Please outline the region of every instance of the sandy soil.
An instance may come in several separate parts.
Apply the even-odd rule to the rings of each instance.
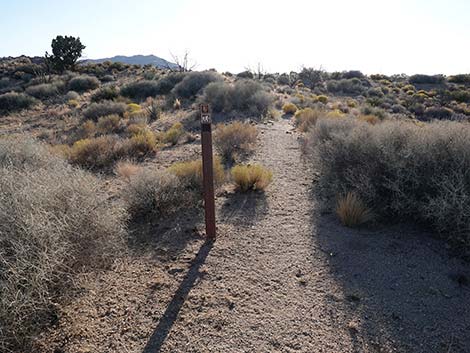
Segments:
[[[82,293],[62,308],[57,325],[38,340],[37,351],[50,352],[310,352],[443,352],[470,352],[470,291],[467,283],[470,273],[468,264],[449,256],[442,242],[423,235],[421,231],[405,226],[368,230],[353,230],[342,227],[333,215],[320,210],[311,191],[315,174],[304,166],[296,133],[287,119],[260,125],[260,141],[254,159],[274,170],[274,181],[265,193],[241,194],[225,191],[217,198],[218,240],[214,243],[204,241],[199,215],[187,214],[165,228],[149,224],[144,232],[153,239],[146,248],[135,250],[140,256],[128,255],[113,270],[82,279]]]

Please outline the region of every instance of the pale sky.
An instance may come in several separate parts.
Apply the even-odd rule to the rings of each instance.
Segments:
[[[259,62],[269,72],[286,72],[299,69],[303,66],[321,68],[329,71],[360,70],[366,73],[408,73],[445,74],[470,73],[470,0],[294,0],[284,1],[246,0],[228,1],[216,0],[78,0],[0,0],[0,56],[41,55],[50,48],[51,39],[59,34],[79,36],[86,47],[84,58],[100,58],[118,55],[153,54],[171,60],[170,52],[179,55],[187,49],[198,65],[197,69],[215,68],[219,71],[239,72],[248,67],[255,67]]]

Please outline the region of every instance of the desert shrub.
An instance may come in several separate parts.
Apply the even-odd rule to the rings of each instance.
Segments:
[[[112,205],[101,191],[101,184],[98,179],[82,170],[71,167],[61,159],[51,156],[47,147],[30,140],[2,140],[0,144],[0,277],[0,348],[1,352],[18,351],[31,351],[30,341],[44,325],[50,324],[58,301],[69,294],[73,275],[78,272],[108,265],[111,259],[124,248],[125,224],[125,211],[117,204]]]
[[[132,177],[128,185],[123,191],[122,196],[126,203],[129,212],[133,217],[152,216],[157,217],[170,215],[189,207],[193,204],[194,195],[185,186],[178,177],[173,174],[168,172],[149,169],[143,169]]]
[[[97,123],[96,126],[99,132],[103,134],[106,134],[118,132],[121,128],[122,127],[121,123],[121,119],[118,115],[114,114],[112,115],[104,116],[99,118]]]
[[[124,103],[120,103],[111,101],[104,101],[100,103],[92,103],[83,113],[84,117],[88,119],[94,120],[96,121],[99,117],[116,114],[122,116],[126,110],[126,106]]]
[[[181,108],[181,102],[180,100],[176,98],[174,101],[173,105],[173,109],[178,110]]]
[[[328,97],[324,95],[321,95],[317,96],[318,103],[319,102],[325,104],[328,102]]]
[[[288,102],[290,103],[285,103],[282,107],[283,112],[286,114],[291,114],[291,115],[296,113],[298,109],[298,107],[293,103],[292,103]]]
[[[180,82],[184,79],[187,74],[188,73],[180,72],[171,72],[166,75],[162,77],[158,80],[159,92],[160,95],[164,95],[170,93],[173,88]]]
[[[322,83],[326,76],[326,73],[322,70],[315,69],[311,68],[306,68],[304,67],[298,75],[298,79],[301,81],[304,86],[311,88],[313,88],[321,83]]]
[[[106,86],[108,87],[103,87],[101,88],[91,96],[91,101],[94,102],[99,102],[105,100],[113,100],[119,97],[119,90],[117,87],[111,86]]]
[[[336,93],[348,94],[353,95],[357,95],[364,94],[367,88],[364,86],[360,80],[356,78],[357,79],[351,79],[331,80],[327,82],[327,88],[329,92]]]
[[[289,75],[284,73],[284,74],[279,75],[277,79],[277,83],[280,85],[290,85],[290,80]]]
[[[228,112],[235,111],[247,115],[256,116],[258,117],[267,114],[268,111],[273,101],[272,95],[265,91],[263,87],[259,83],[252,80],[239,80],[233,85],[223,82],[213,82],[207,85],[204,96],[205,101],[210,104],[214,112]]]
[[[430,120],[433,119],[449,119],[453,116],[453,111],[450,109],[445,107],[439,106],[433,106],[435,107],[430,107],[425,109],[423,115],[425,118]]]
[[[236,75],[237,77],[245,79],[254,79],[254,76],[252,72],[247,70],[242,72],[241,72]]]
[[[80,136],[81,136],[84,138],[94,137],[94,136],[97,132],[97,127],[94,121],[90,120],[87,120],[80,126],[79,131]]]
[[[244,123],[237,121],[230,124],[219,124],[216,129],[214,136],[214,143],[216,148],[225,160],[232,161],[238,154],[251,152],[256,142],[257,134],[257,130],[255,126],[248,123]]]
[[[143,80],[139,81],[136,81],[128,84],[121,88],[121,94],[125,97],[136,99],[144,99],[148,97],[154,97],[160,93],[160,86],[158,82],[153,80]]]
[[[156,99],[154,98],[148,98],[146,101],[146,105],[145,109],[148,116],[151,121],[155,121],[159,119],[161,115],[161,109],[160,105]]]
[[[448,81],[452,83],[463,84],[470,84],[470,74],[457,74],[459,75],[450,76],[448,79]]]
[[[384,221],[412,220],[416,222],[430,225],[448,239],[461,245],[470,246],[470,180],[468,170],[470,166],[470,131],[465,123],[442,121],[418,125],[396,121],[386,121],[375,126],[343,119],[344,120],[320,120],[315,126],[308,141],[306,150],[312,152],[313,160],[320,169],[322,176],[322,185],[333,194],[340,193],[355,192],[374,213]]]
[[[172,174],[178,177],[181,182],[188,187],[193,190],[202,191],[203,174],[202,164],[202,160],[192,160],[194,161],[179,162],[175,163],[168,168],[168,171]],[[225,179],[225,173],[224,168],[219,157],[216,156],[213,160],[213,169],[214,183],[216,187],[221,185]]]
[[[83,139],[75,142],[70,149],[68,156],[69,161],[74,164],[90,169],[99,169],[108,168],[114,165],[115,161],[122,155],[122,147],[120,139],[116,136],[112,135],[106,135],[92,138]]]
[[[370,210],[367,207],[357,194],[353,192],[349,192],[344,195],[340,197],[337,202],[336,209],[336,213],[344,226],[350,227],[354,227],[362,224],[368,221],[372,218]]]
[[[307,132],[312,126],[314,126],[319,118],[325,115],[324,112],[322,112],[318,110],[310,108],[304,108],[306,109],[299,110],[296,112],[295,117],[295,123],[299,130],[303,132]]]
[[[460,103],[470,103],[470,91],[461,90],[458,90],[450,92],[450,98]]]
[[[59,93],[58,85],[57,84],[53,84],[43,83],[45,84],[33,85],[35,86],[30,86],[26,89],[26,93],[36,98],[41,99],[45,99],[53,97],[58,95]]]
[[[442,75],[429,75],[418,74],[410,76],[409,81],[410,83],[415,84],[440,84],[444,82],[445,82],[445,77]]]
[[[182,124],[180,123],[175,123],[173,126],[164,133],[163,134],[162,139],[164,143],[169,143],[172,145],[176,145],[182,136],[184,136],[185,132]]]
[[[244,192],[251,190],[263,190],[271,183],[272,179],[272,172],[257,163],[252,165],[238,165],[234,166],[231,170],[231,174],[232,178],[238,189]]]
[[[82,75],[74,77],[70,80],[68,86],[69,86],[69,90],[72,90],[78,92],[83,92],[95,89],[99,87],[100,83],[100,82],[96,77],[87,75]]]
[[[7,112],[12,112],[19,111],[24,109],[28,109],[38,102],[32,97],[22,93],[11,92],[11,93],[0,94],[0,113]]]
[[[73,91],[70,91],[65,94],[65,100],[77,100],[81,97],[80,96],[77,92]]]
[[[155,133],[147,128],[143,128],[138,132],[124,142],[120,149],[120,153],[121,157],[124,156],[127,158],[142,158],[155,153],[157,146],[157,142],[156,138]]]
[[[177,97],[182,98],[192,98],[196,96],[199,92],[211,82],[222,81],[223,79],[220,75],[215,72],[207,71],[202,72],[191,72],[186,75],[183,80],[176,85],[171,92]]]
[[[346,71],[342,73],[342,77],[345,79],[352,79],[354,78],[361,79],[365,77],[363,73],[361,71],[357,70],[349,70],[351,71]]]

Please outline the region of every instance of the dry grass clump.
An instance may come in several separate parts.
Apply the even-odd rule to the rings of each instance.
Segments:
[[[177,98],[176,98],[173,104],[173,109],[177,110],[181,109],[181,101]]]
[[[271,183],[272,179],[272,172],[266,168],[261,165],[257,164],[251,165],[238,165],[234,166],[231,170],[231,175],[234,182],[241,191],[244,192],[251,190],[263,190]]]
[[[129,161],[119,161],[116,163],[115,170],[115,174],[127,180],[128,181],[135,175],[141,171],[141,166]]]
[[[149,216],[165,216],[176,212],[191,205],[194,196],[176,175],[166,172],[147,169],[143,169],[132,177],[128,185],[123,191],[123,198],[127,205],[129,213],[135,218]]]
[[[115,133],[121,130],[122,128],[121,119],[118,115],[114,114],[112,115],[104,116],[99,118],[97,123],[96,126],[97,129],[100,133],[105,134]],[[87,120],[91,122],[93,121]]]
[[[202,186],[203,175],[202,162],[201,160],[192,160],[194,161],[179,162],[174,164],[168,168],[168,171],[176,176],[180,179],[182,183],[188,186],[193,189],[201,190]],[[213,160],[213,167],[214,183],[216,187],[220,185],[224,182],[225,178],[225,173],[224,168],[219,157],[216,156]]]
[[[310,108],[304,108],[306,109],[298,110],[295,114],[295,123],[298,128],[301,132],[307,132],[311,127],[315,125],[318,119],[324,115],[324,113],[318,110]]]
[[[68,153],[68,158],[71,163],[90,169],[99,169],[108,168],[112,166],[122,153],[121,141],[117,136],[111,135],[106,135],[92,138],[83,139],[75,142],[71,147]]]
[[[30,351],[30,343],[35,334],[52,319],[55,305],[60,298],[69,294],[71,279],[76,272],[106,266],[124,246],[126,212],[120,206],[111,204],[100,191],[101,187],[99,180],[82,170],[71,167],[61,159],[52,156],[46,147],[29,140],[2,140],[0,144],[0,201],[0,351]]]
[[[79,133],[81,137],[86,138],[94,137],[97,132],[97,128],[95,122],[91,120],[86,120],[79,128]]]
[[[120,153],[121,157],[132,158],[137,159],[151,155],[155,153],[157,148],[157,140],[154,132],[146,128],[141,130],[130,138],[124,141],[120,149]]]
[[[285,103],[282,107],[283,112],[286,114],[295,114],[297,112],[298,108],[294,103]]]
[[[253,150],[253,148],[256,142],[257,134],[256,126],[246,123],[236,121],[229,124],[221,124],[217,125],[214,136],[214,140],[215,146],[224,159],[228,161],[233,161],[235,157],[242,153],[247,153]]]
[[[353,192],[349,192],[339,198],[337,202],[336,208],[336,212],[342,224],[348,227],[354,227],[362,224],[368,221],[372,218],[370,211],[357,194]]]
[[[395,121],[385,121],[380,124],[373,125],[351,119],[321,119],[314,127],[308,140],[306,150],[310,152],[316,167],[321,169],[323,187],[333,193],[356,192],[382,221],[393,222],[407,219],[419,223],[425,223],[432,226],[446,238],[463,246],[470,247],[470,159],[470,131],[468,124],[450,121],[432,122],[418,126],[411,123]]]
[[[377,116],[373,115],[360,115],[358,118],[358,120],[366,122],[372,125],[374,125],[380,122],[380,120]]]
[[[179,123],[175,123],[172,127],[162,134],[161,138],[164,143],[168,143],[172,145],[176,145],[180,139],[181,137],[185,135],[185,131],[182,124],[178,122]]]

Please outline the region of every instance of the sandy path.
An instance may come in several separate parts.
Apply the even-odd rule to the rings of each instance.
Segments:
[[[169,242],[160,244],[162,256],[134,260],[97,279],[85,295],[71,305],[61,320],[62,324],[45,342],[48,348],[61,352],[329,352],[470,352],[470,291],[455,279],[470,277],[467,265],[456,259],[449,259],[440,241],[424,240],[419,232],[399,227],[366,231],[350,230],[339,225],[334,216],[317,212],[310,191],[312,176],[301,160],[298,138],[289,121],[281,120],[261,127],[260,141],[254,160],[270,168],[275,177],[265,194],[241,194],[229,193],[217,199],[219,236],[215,243],[204,243],[202,239],[182,229],[174,229],[163,237]],[[178,244],[179,250],[175,253],[168,244]]]

